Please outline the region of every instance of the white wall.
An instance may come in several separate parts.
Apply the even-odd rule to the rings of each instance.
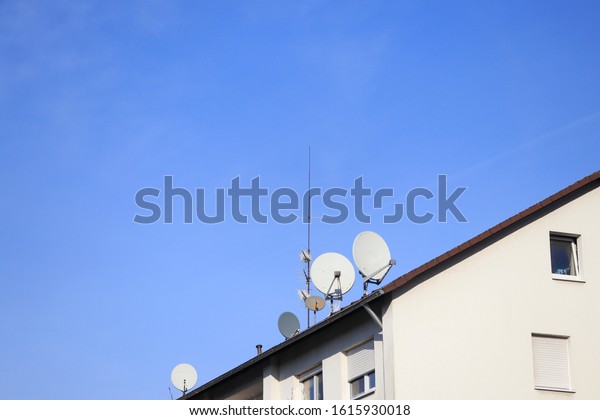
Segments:
[[[305,343],[300,342],[278,355],[277,360],[272,362],[269,372],[265,371],[263,383],[263,399],[302,400],[302,391],[298,376],[318,365],[322,366],[325,399],[350,399],[350,393],[347,375],[347,359],[344,352],[360,343],[377,336],[379,328],[369,317],[366,312],[361,316],[362,322],[354,324],[348,323],[349,319],[344,321],[345,325],[340,325],[334,330],[326,334],[322,334],[317,337],[313,336]],[[376,364],[380,359],[381,345],[376,342]],[[375,376],[379,387],[379,376]]]
[[[596,189],[515,232],[396,298],[384,316],[385,339],[386,363],[391,368],[386,379],[396,399],[535,399],[539,398],[580,399],[600,399],[600,189]],[[570,352],[571,374],[574,394],[535,390],[533,380],[531,333],[570,335]],[[579,259],[585,283],[552,280],[551,276],[549,231],[580,234]]]

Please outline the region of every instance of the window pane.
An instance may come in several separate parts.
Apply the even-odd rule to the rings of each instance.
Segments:
[[[575,268],[575,257],[573,254],[573,246],[574,240],[565,240],[551,239],[551,246],[552,273],[567,275],[577,275]]]
[[[368,389],[374,389],[375,387],[375,373],[374,371],[368,374]]]
[[[302,382],[303,399],[307,400],[323,400],[323,388],[322,373],[319,373],[310,377]]]
[[[365,378],[361,377],[351,382],[351,391],[352,397],[361,394],[365,391],[364,386],[364,379]]]
[[[312,385],[311,387],[312,379],[313,378],[310,378],[302,382],[303,386],[303,397],[305,400],[309,400],[312,399],[311,397],[312,389],[311,391]]]
[[[319,374],[314,377],[318,384],[317,389],[318,390],[316,399],[321,400],[323,400],[323,384],[322,373]]]

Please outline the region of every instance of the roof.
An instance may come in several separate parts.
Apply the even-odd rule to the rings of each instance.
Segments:
[[[596,171],[590,175],[580,180],[547,198],[539,202],[519,213],[507,219],[484,232],[405,274],[383,287],[384,292],[388,293],[401,287],[419,276],[431,271],[444,263],[449,263],[453,260],[470,251],[477,246],[494,240],[503,236],[522,224],[527,223],[535,218],[542,215],[567,202],[597,187],[600,179],[600,171]]]
[[[320,322],[273,347],[265,351],[251,359],[229,371],[193,390],[178,399],[190,399],[226,379],[249,368],[276,353],[284,349],[326,327],[341,318],[363,307],[383,294],[383,290],[378,289],[368,295],[336,312]]]
[[[597,171],[547,198],[498,224],[482,233],[439,256],[399,277],[383,287],[356,301],[308,329],[262,353],[185,395],[179,399],[192,399],[213,386],[233,376],[254,366],[278,352],[302,340],[373,301],[405,286],[416,285],[422,277],[444,266],[453,264],[478,248],[494,242],[523,225],[528,223],[535,219],[596,188],[600,185],[600,171]]]

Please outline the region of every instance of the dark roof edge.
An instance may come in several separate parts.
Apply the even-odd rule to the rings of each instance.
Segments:
[[[600,180],[600,171],[596,171],[590,175],[578,181],[558,192],[515,215],[461,244],[447,252],[414,269],[391,282],[382,288],[386,293],[393,291],[399,288],[417,277],[438,266],[453,259],[486,240],[500,235],[506,232],[512,227],[518,223],[556,202],[589,186],[595,181]]]
[[[193,399],[193,397],[234,375],[269,357],[273,354],[299,341],[334,322],[338,319],[358,309],[374,300],[385,293],[382,289],[376,289],[368,295],[354,302],[309,328],[271,348],[227,372],[223,374],[182,396],[178,399],[182,400]]]

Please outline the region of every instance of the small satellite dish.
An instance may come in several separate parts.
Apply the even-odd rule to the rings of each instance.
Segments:
[[[189,389],[193,388],[196,383],[197,379],[197,373],[195,369],[192,365],[185,363],[181,363],[175,367],[172,371],[171,375],[171,379],[174,386],[185,394]]]
[[[313,320],[316,325],[316,313],[324,308],[325,304],[325,300],[319,296],[308,296],[305,300],[305,304],[308,310],[313,311]]]
[[[279,316],[278,323],[278,327],[281,334],[287,339],[291,338],[295,335],[300,331],[300,323],[297,317],[293,313],[289,312],[284,312]]]
[[[311,271],[313,283],[317,289],[325,295],[326,299],[331,298],[336,298],[341,299],[341,296],[349,291],[353,286],[355,279],[355,270],[352,264],[347,258],[340,254],[332,252],[328,252],[321,255],[314,260]]]
[[[371,283],[380,284],[392,266],[396,264],[395,260],[391,258],[391,254],[388,246],[383,238],[375,232],[369,231],[363,231],[355,239],[353,246],[353,257],[356,265],[364,281],[364,290],[366,295],[367,283]]]
[[[305,304],[307,308],[308,309],[314,311],[314,312],[319,311],[323,309],[325,305],[325,300],[319,296],[310,296],[305,300]]]

